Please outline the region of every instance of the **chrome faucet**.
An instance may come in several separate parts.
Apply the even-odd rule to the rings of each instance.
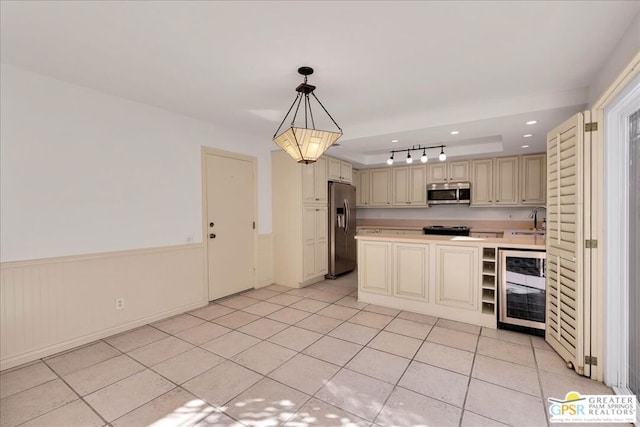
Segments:
[[[537,230],[537,218],[538,210],[541,209],[545,209],[546,212],[546,207],[544,206],[540,206],[538,207],[534,207],[531,212],[529,216],[529,218],[533,218],[533,229],[536,230]]]

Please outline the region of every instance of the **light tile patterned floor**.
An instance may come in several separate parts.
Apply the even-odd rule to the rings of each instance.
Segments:
[[[546,398],[563,396],[572,389],[585,394],[611,394],[610,388],[574,374],[541,338],[506,331],[494,330],[428,316],[358,303],[355,273],[332,281],[324,281],[301,290],[273,285],[212,303],[208,306],[121,334],[2,373],[0,380],[0,426],[149,426],[269,426],[284,425],[292,427],[361,426],[539,426],[548,424]]]

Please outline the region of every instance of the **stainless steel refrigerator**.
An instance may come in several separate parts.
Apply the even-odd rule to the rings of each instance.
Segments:
[[[328,223],[329,240],[328,267],[329,272],[326,277],[332,279],[341,274],[354,270],[356,266],[356,242],[355,238],[356,230],[356,217],[355,213],[356,195],[356,188],[348,184],[333,182],[329,182],[328,193],[329,194]]]

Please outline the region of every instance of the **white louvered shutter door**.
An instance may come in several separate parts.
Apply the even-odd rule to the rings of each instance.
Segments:
[[[585,320],[585,282],[583,251],[583,210],[584,194],[583,181],[584,115],[579,113],[554,129],[547,135],[547,276],[546,301],[546,340],[567,362],[571,362],[578,374],[584,374],[584,342],[585,328],[589,326]]]

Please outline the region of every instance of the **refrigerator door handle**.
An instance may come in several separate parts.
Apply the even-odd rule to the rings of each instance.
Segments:
[[[349,204],[347,199],[344,199],[345,215],[346,213],[345,223],[346,221],[345,228],[345,235],[348,235],[349,227],[350,215],[349,208]]]

